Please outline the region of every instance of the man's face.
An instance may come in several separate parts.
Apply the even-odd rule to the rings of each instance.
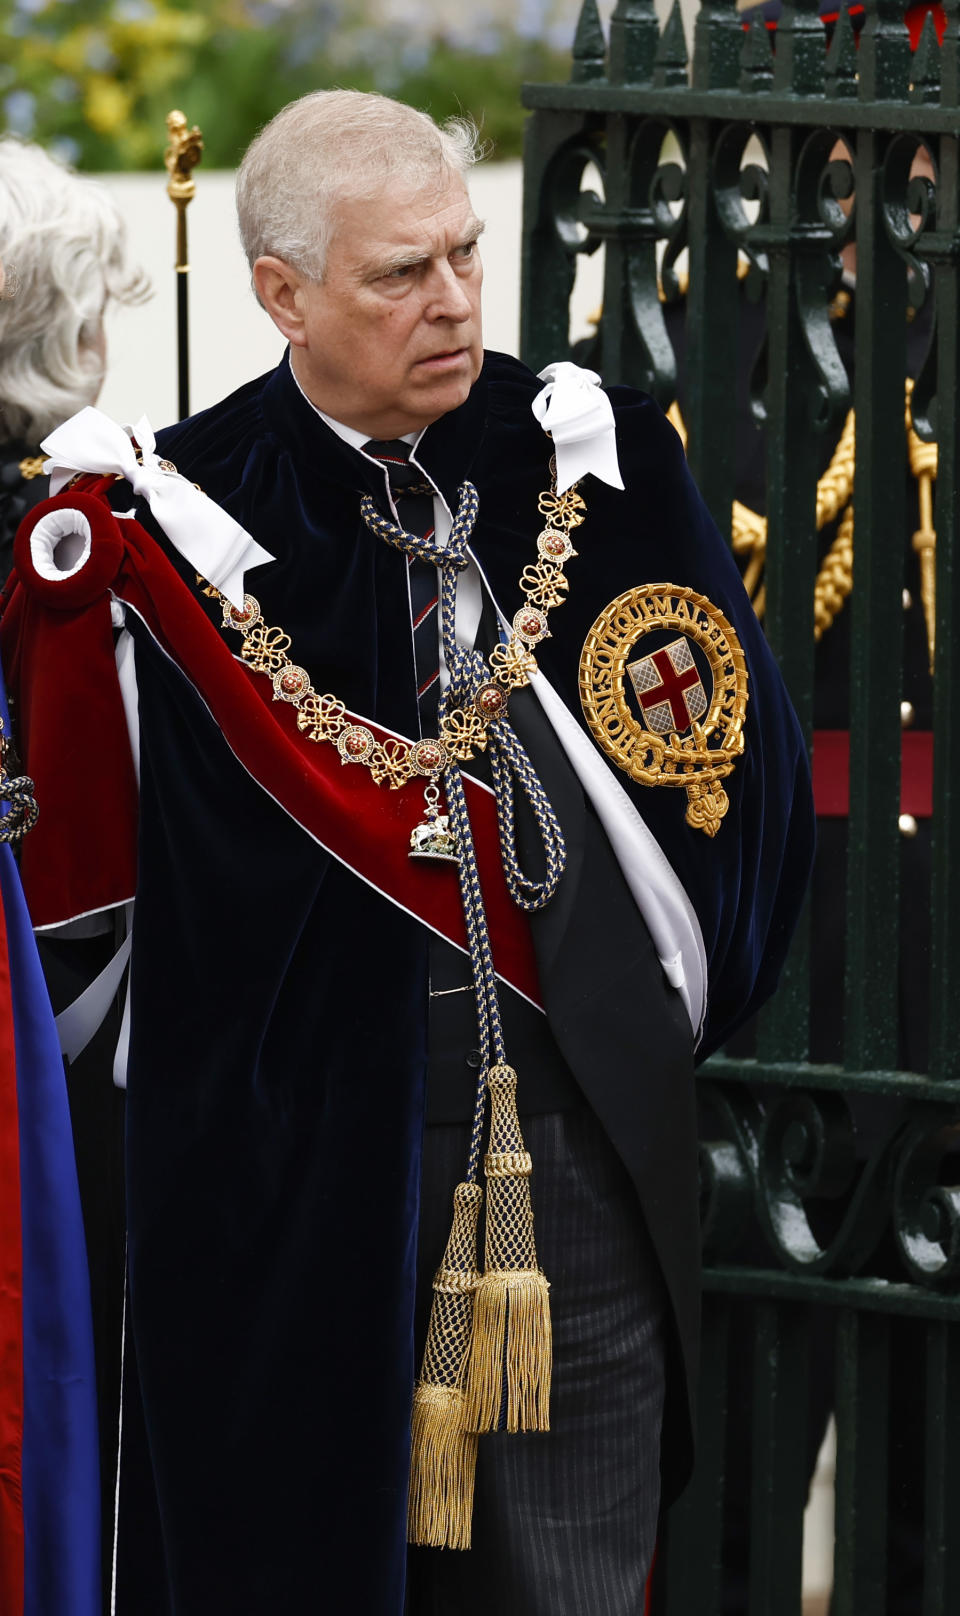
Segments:
[[[392,438],[420,429],[464,402],[482,366],[481,293],[482,267],[476,242],[481,231],[461,177],[450,172],[436,187],[382,195],[372,201],[348,200],[339,209],[322,283],[299,281],[294,298],[303,324],[293,340],[293,369],[309,398],[328,415],[375,438]]]

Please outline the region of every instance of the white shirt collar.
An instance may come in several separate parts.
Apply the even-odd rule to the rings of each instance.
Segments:
[[[305,392],[297,377],[290,360],[288,358],[291,374],[299,391],[312,410],[333,430],[335,434],[353,448],[365,452],[365,445],[370,440],[370,436],[337,420],[318,408]],[[417,442],[421,434],[415,431],[401,436],[400,440],[413,447]]]

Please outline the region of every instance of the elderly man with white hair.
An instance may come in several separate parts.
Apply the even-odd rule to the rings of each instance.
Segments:
[[[772,992],[802,895],[812,847],[808,771],[794,716],[730,558],[691,481],[678,440],[652,400],[561,363],[542,376],[482,347],[480,230],[466,187],[474,137],[384,98],[342,91],[313,94],[280,112],[247,152],[237,181],[240,223],[258,299],[290,344],[277,370],[155,439],[145,422],[130,440],[89,411],[47,440],[59,493],[22,526],[2,648],[21,700],[28,762],[47,805],[24,877],[41,922],[135,898],[126,1063],[129,1281],[116,1574],[119,1613],[286,1612],[634,1616],[642,1607],[658,1516],[690,1472],[698,1301],[697,1179],[692,1066]],[[117,678],[110,624],[135,647],[136,693]],[[77,773],[61,768],[67,734]]]

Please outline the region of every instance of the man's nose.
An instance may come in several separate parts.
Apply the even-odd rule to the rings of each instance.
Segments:
[[[451,264],[446,260],[432,267],[426,286],[427,295],[425,312],[428,318],[453,320],[459,323],[468,319],[472,312],[472,305],[466,286]]]

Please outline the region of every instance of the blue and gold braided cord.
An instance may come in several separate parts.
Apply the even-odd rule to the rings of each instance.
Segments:
[[[501,719],[490,726],[490,762],[495,794],[502,857],[508,888],[515,903],[526,912],[539,910],[553,897],[566,866],[566,849],[560,824],[531,762],[512,726]],[[540,881],[531,879],[521,870],[516,848],[515,833],[513,776],[524,791],[537,825],[545,855],[546,873]]]
[[[566,866],[566,851],[560,826],[532,764],[508,720],[501,717],[487,731],[492,776],[495,793],[503,863],[508,889],[516,905],[527,912],[543,908],[552,899]],[[470,706],[478,689],[490,679],[489,665],[481,653],[458,645],[455,635],[457,579],[455,570],[442,569],[441,590],[441,631],[450,683],[447,698],[450,705]],[[532,809],[544,848],[546,871],[543,880],[533,880],[521,871],[515,843],[512,775],[516,777]],[[470,484],[463,484],[463,488],[475,493]]]
[[[478,1430],[496,1428],[503,1408],[508,1429],[548,1429],[552,1353],[547,1281],[537,1266],[529,1185],[530,1161],[523,1148],[515,1097],[516,1075],[507,1063],[495,966],[460,764],[453,756],[443,774],[450,823],[459,850],[458,875],[474,987],[480,1061],[465,1181],[455,1189],[453,1224],[441,1266],[435,1277],[427,1340],[413,1404],[408,1533],[412,1542],[469,1547]],[[565,852],[560,828],[528,757],[503,717],[476,738],[491,747],[502,855],[509,888],[520,908],[535,908],[549,900],[562,874]],[[476,713],[478,692],[491,682],[491,668],[480,653],[458,646],[455,632],[457,579],[469,560],[467,545],[479,510],[476,489],[463,483],[448,545],[407,533],[379,513],[370,498],[362,500],[361,513],[371,530],[399,549],[439,568],[441,638],[449,680],[437,706],[442,736],[448,715]],[[542,882],[529,881],[518,868],[513,823],[513,774],[530,800],[546,851],[546,876]],[[486,1263],[482,1277],[476,1261],[477,1215],[482,1200],[488,1208]],[[491,1110],[486,1197],[478,1183],[489,1089]]]
[[[467,544],[479,507],[479,499],[475,486],[466,481],[460,486],[458,507],[447,545],[442,545],[432,536],[428,538],[409,533],[381,513],[370,495],[364,495],[361,501],[361,515],[368,528],[396,548],[420,560],[433,563],[446,575],[447,569],[462,570],[468,563]]]
[[[475,995],[480,1059],[466,1175],[466,1182],[476,1182],[479,1172],[487,1094],[486,1077],[491,1065],[504,1062],[506,1058],[496,977],[472,833],[460,769],[453,769],[447,779],[447,803],[452,827],[456,835],[460,852],[458,872]]]
[[[512,900],[525,912],[542,908],[554,895],[566,864],[566,851],[560,826],[526,751],[506,719],[499,719],[487,729],[505,875]],[[486,1075],[491,1065],[507,1064],[496,975],[473,838],[459,764],[452,760],[443,777],[450,819],[460,851],[458,874],[473,978],[481,1059],[466,1180],[474,1183],[478,1177],[486,1101]],[[361,516],[370,530],[402,552],[436,565],[440,572],[440,627],[449,684],[438,705],[441,721],[449,709],[471,706],[479,688],[490,681],[490,666],[481,653],[456,643],[456,609],[458,575],[469,564],[468,545],[480,505],[475,487],[467,480],[460,486],[457,510],[447,545],[411,533],[381,514],[370,495],[361,500]],[[514,777],[529,802],[543,843],[546,869],[543,879],[533,880],[520,870],[515,841],[514,810]]]

